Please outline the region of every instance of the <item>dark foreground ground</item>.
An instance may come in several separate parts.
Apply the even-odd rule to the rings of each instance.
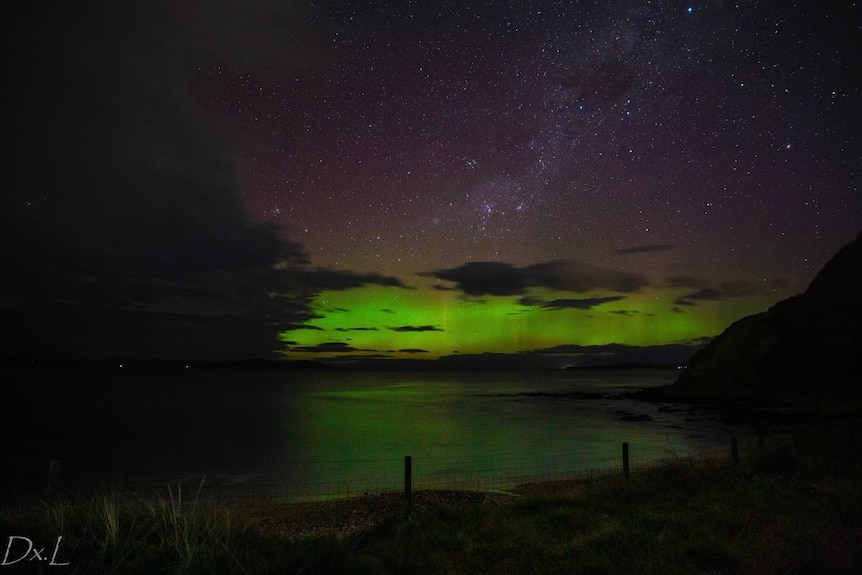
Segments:
[[[8,502],[0,510],[0,534],[6,556],[0,573],[286,573],[801,573],[857,573],[862,565],[862,461],[857,457],[862,443],[862,425],[856,420],[770,432],[761,448],[756,440],[740,442],[740,461],[734,465],[728,457],[711,460],[674,459],[626,478],[616,475],[591,480],[525,485],[510,494],[465,492],[417,492],[408,506],[402,494],[395,493],[330,502],[280,505],[248,504],[232,507],[194,506],[176,514],[170,494],[156,499],[103,494]],[[23,556],[29,540],[45,559]]]

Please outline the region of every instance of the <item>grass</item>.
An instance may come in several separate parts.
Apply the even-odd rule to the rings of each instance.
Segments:
[[[62,497],[7,505],[0,510],[0,535],[24,535],[47,547],[63,535],[62,573],[217,573],[234,574],[307,573],[662,573],[855,573],[862,558],[862,463],[856,457],[862,438],[858,424],[799,431],[770,439],[762,453],[755,444],[739,446],[743,458],[737,466],[726,460],[695,460],[677,456],[650,469],[633,472],[629,481],[616,475],[597,479],[522,486],[517,497],[495,494],[418,492],[412,509],[391,505],[368,527],[349,530],[325,529],[301,536],[289,528],[297,506],[228,508],[201,504],[195,491],[190,498],[174,487],[161,497],[147,498],[100,493],[87,498]],[[329,504],[311,504],[302,509],[319,522],[343,523],[345,517],[385,501],[372,498]],[[16,564],[40,572],[34,564]]]

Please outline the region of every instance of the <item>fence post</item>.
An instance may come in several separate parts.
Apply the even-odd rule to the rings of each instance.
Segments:
[[[730,442],[731,446],[731,453],[732,463],[737,466],[739,458],[738,447],[738,442],[735,436],[731,438]]]
[[[405,456],[404,461],[404,491],[405,501],[409,510],[412,503],[412,456]]]
[[[623,468],[623,473],[626,480],[630,479],[629,478],[629,473],[630,469],[629,464],[629,442],[623,442],[622,446]]]

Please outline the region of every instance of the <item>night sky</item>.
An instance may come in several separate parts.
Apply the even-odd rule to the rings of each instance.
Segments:
[[[777,1],[329,2],[159,0],[143,2],[42,3],[11,23],[7,94],[12,93],[0,235],[2,357],[24,358],[314,359],[379,365],[385,359],[433,360],[433,365],[562,366],[624,361],[680,362],[734,321],[803,291],[826,261],[862,229],[860,11],[856,2]]]

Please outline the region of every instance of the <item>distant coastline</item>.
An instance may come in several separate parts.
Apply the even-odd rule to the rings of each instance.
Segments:
[[[458,364],[444,360],[404,360],[392,359],[377,361],[334,362],[307,360],[286,360],[255,358],[231,361],[199,360],[115,358],[107,359],[51,359],[8,358],[0,360],[0,367],[13,368],[82,368],[153,370],[159,369],[176,370],[193,369],[266,370],[321,369],[325,370],[358,369],[365,371],[387,370],[422,371],[509,371],[513,370],[534,371],[624,370],[682,370],[684,365],[677,363],[622,362],[616,363],[603,363],[557,367],[540,366],[525,363],[519,368],[509,364],[495,366],[491,364],[465,362]]]

